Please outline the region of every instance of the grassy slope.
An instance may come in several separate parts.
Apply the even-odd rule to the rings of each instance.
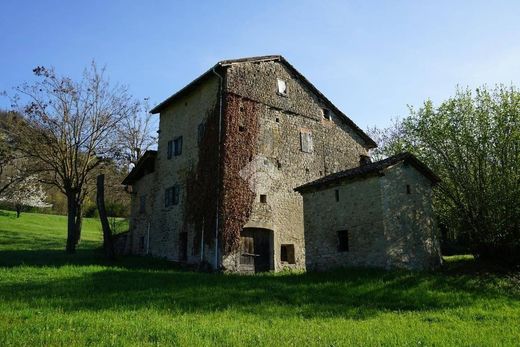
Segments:
[[[124,258],[113,264],[106,263],[99,252],[101,233],[98,222],[86,220],[82,243],[76,256],[66,256],[62,251],[65,241],[65,217],[25,213],[17,221],[12,213],[0,212],[0,345],[239,345],[472,345],[514,345],[520,342],[520,291],[518,277],[510,275],[466,274],[456,269],[472,259],[453,259],[447,270],[436,273],[387,272],[374,270],[351,269],[321,274],[270,274],[250,276],[193,273],[176,269],[168,263],[147,258]]]

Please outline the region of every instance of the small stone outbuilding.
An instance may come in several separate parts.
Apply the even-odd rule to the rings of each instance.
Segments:
[[[402,153],[374,163],[362,159],[359,167],[331,174],[294,189],[303,196],[304,214],[304,229],[306,252],[306,270],[321,270],[344,266],[363,266],[389,268],[398,267],[413,269],[426,269],[438,266],[441,262],[439,241],[437,236],[432,208],[432,186],[439,182],[439,178],[427,167],[410,153]]]

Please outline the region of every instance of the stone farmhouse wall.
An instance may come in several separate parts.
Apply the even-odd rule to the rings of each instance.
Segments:
[[[332,115],[332,119],[328,120],[323,117],[323,109],[328,107],[281,63],[272,61],[259,63],[244,63],[233,65],[228,68],[226,76],[226,92],[256,104],[256,114],[244,114],[246,124],[249,117],[256,117],[259,124],[259,131],[256,155],[250,163],[251,168],[244,168],[256,172],[252,186],[255,193],[251,216],[245,227],[257,227],[273,230],[273,253],[271,269],[278,270],[285,268],[305,268],[305,245],[303,219],[303,199],[293,189],[298,186],[327,174],[357,166],[359,162],[359,156],[368,154],[361,139],[336,115]],[[294,245],[295,264],[282,263],[280,259],[281,244]],[[239,268],[239,254],[237,252],[223,257],[224,268],[233,271]],[[301,132],[311,133],[313,149],[309,153],[302,151],[301,140]],[[285,80],[287,87],[287,95],[283,96],[277,93],[277,79]],[[261,202],[261,195],[266,195],[266,202]],[[236,136],[241,136],[237,130]]]
[[[375,175],[333,185],[326,188],[303,194],[304,198],[306,257],[307,270],[322,270],[345,266],[363,266],[389,268],[400,267],[411,269],[428,269],[440,264],[440,250],[431,207],[431,182],[414,168],[405,164],[398,164],[386,170],[384,176]],[[348,251],[338,251],[339,242],[338,231],[348,231]],[[339,193],[339,201],[336,201],[336,189]]]
[[[176,261],[181,261],[180,242],[181,232],[187,232],[187,263],[197,263],[201,261],[201,255],[200,246],[195,244],[194,239],[201,230],[196,230],[194,225],[186,223],[186,212],[185,208],[188,178],[193,174],[198,163],[198,128],[199,124],[206,122],[208,115],[212,113],[217,105],[217,97],[219,85],[217,76],[209,78],[175,102],[170,104],[161,112],[159,126],[159,136],[158,151],[152,185],[154,193],[153,206],[150,214],[146,216],[151,222],[149,253],[153,256],[161,257]],[[175,185],[179,185],[179,204],[165,207],[165,199],[166,189]],[[182,135],[182,153],[168,160],[168,141],[172,141]],[[206,243],[202,260],[212,263],[215,261],[215,247]]]
[[[382,207],[384,212],[385,236],[389,241],[386,248],[387,266],[400,266],[413,269],[424,269],[437,267],[441,262],[440,244],[432,206],[432,190],[430,181],[411,165],[401,164],[389,169],[381,179]]]
[[[255,106],[232,111],[224,101],[222,119],[229,117],[241,117],[240,126],[246,127],[253,123],[258,124],[258,133],[254,140],[255,154],[240,171],[254,195],[249,218],[243,226],[247,228],[264,228],[272,231],[273,241],[270,269],[277,271],[286,268],[305,268],[305,247],[303,209],[303,199],[293,188],[328,174],[357,166],[359,162],[359,156],[367,154],[365,142],[340,116],[332,113],[330,120],[324,117],[324,109],[328,109],[328,105],[309,89],[289,68],[279,61],[234,63],[219,72],[223,75],[223,101],[231,97],[243,104]],[[160,110],[159,140],[154,172],[143,177],[133,185],[130,247],[133,254],[145,254],[194,264],[204,261],[228,271],[239,271],[239,250],[224,253],[225,245],[221,244],[222,229],[219,234],[217,250],[214,232],[216,220],[204,220],[207,230],[203,237],[200,227],[201,221],[189,222],[187,216],[187,197],[188,185],[196,175],[199,162],[198,126],[202,123],[208,123],[208,116],[219,112],[219,78],[214,75],[207,75],[192,87]],[[165,207],[165,190],[174,185],[180,186],[180,200],[178,205]],[[168,159],[167,153],[168,142],[180,136],[183,138],[182,154]],[[295,260],[293,264],[281,261],[281,245],[294,245]],[[240,129],[225,129],[228,143],[241,143],[228,140],[244,135]],[[182,259],[180,249],[181,233],[187,233],[187,259]],[[278,78],[287,84],[287,95],[280,95],[277,90]],[[147,194],[146,213],[139,212],[141,194]],[[302,135],[312,139],[311,149],[302,150]],[[226,218],[236,218],[225,214],[220,209],[218,226],[226,225]],[[222,190],[217,198],[221,206],[231,202]],[[222,188],[221,172],[214,171],[214,180],[220,180],[216,184]],[[200,246],[202,236],[205,247],[201,253]],[[216,209],[208,214],[212,216],[217,214]],[[213,146],[218,147],[218,142],[215,138]]]

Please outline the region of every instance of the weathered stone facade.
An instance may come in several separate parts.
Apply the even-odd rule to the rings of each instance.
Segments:
[[[278,55],[220,62],[189,85],[156,107],[152,112],[161,114],[158,150],[153,164],[154,172],[139,174],[139,164],[124,182],[132,186],[132,214],[128,249],[137,254],[147,254],[192,264],[204,262],[227,271],[247,271],[280,270],[286,268],[305,268],[308,254],[341,265],[346,263],[336,256],[331,243],[320,249],[320,240],[304,237],[304,199],[294,188],[333,173],[357,167],[361,156],[365,156],[376,144],[284,59]],[[402,224],[385,219],[385,213],[404,207],[384,198],[380,182],[369,180],[345,187],[345,192],[364,199],[343,203],[350,209],[348,223],[357,219],[359,232],[366,234],[385,229],[389,236],[400,232]],[[327,223],[327,217],[324,213],[311,222],[305,221],[305,229],[312,227],[311,233]],[[397,248],[388,255],[396,259],[384,263],[406,262],[407,244],[401,253]],[[182,136],[182,152],[171,156],[172,141],[176,141]],[[170,205],[168,189],[173,187],[178,194]],[[312,207],[311,215],[318,214],[319,204],[306,205],[305,209]],[[365,265],[382,265],[381,260],[375,258]],[[317,201],[326,202],[326,197],[317,192]],[[146,195],[146,209],[142,209],[142,195]],[[385,201],[385,205],[378,203],[378,211],[372,201]],[[328,205],[322,205],[321,210],[331,212]],[[361,241],[367,250],[371,241]],[[371,218],[370,223],[361,223],[366,218]],[[392,182],[388,182],[388,192],[392,187]],[[352,259],[352,264],[362,264]]]
[[[315,185],[311,183],[301,190],[304,200],[306,264],[308,270],[322,270],[344,266],[364,266],[390,268],[399,267],[414,269],[428,269],[439,265],[441,260],[439,242],[436,232],[432,208],[432,178],[424,175],[417,167],[403,160],[370,172],[363,172],[343,178],[339,177],[328,182],[323,179]]]

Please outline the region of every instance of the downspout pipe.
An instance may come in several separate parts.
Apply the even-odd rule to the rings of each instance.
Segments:
[[[212,67],[212,71],[219,79],[219,87],[218,91],[219,109],[218,134],[217,166],[217,193],[216,212],[215,235],[214,267],[216,271],[218,267],[218,252],[219,248],[218,241],[218,234],[220,222],[219,219],[220,188],[220,178],[221,154],[220,156],[222,137],[221,132],[222,126],[223,102],[223,78],[216,70],[216,66]]]

